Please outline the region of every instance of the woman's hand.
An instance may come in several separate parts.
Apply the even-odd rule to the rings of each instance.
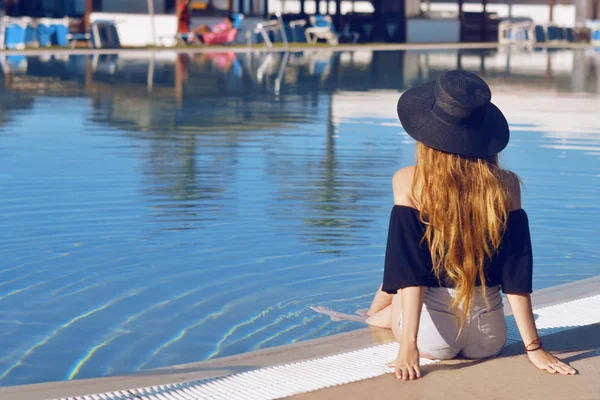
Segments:
[[[543,349],[540,348],[539,350],[531,351],[527,353],[529,359],[537,368],[541,370],[545,370],[553,374],[558,373],[566,375],[574,375],[577,371],[569,365],[561,361]]]
[[[395,375],[397,379],[406,381],[407,380],[414,380],[421,377],[419,362],[419,352],[416,343],[401,343],[399,352],[395,364]]]

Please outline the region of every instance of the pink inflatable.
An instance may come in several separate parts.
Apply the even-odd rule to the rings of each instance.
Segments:
[[[237,29],[230,29],[232,30],[218,32],[214,33],[215,32],[208,32],[202,35],[202,39],[204,43],[208,45],[217,44],[222,44],[229,43],[235,40],[237,33]]]

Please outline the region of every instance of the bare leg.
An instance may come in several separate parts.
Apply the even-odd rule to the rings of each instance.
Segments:
[[[369,316],[369,318],[365,321],[368,325],[387,329],[391,329],[392,313],[391,303],[390,305]]]
[[[201,35],[206,33],[211,32],[211,28],[209,26],[205,25],[200,25],[199,27],[194,30],[194,34],[199,35]]]
[[[370,308],[367,312],[367,315],[372,316],[389,306],[392,302],[393,295],[387,293],[382,291],[382,287],[381,285],[375,295]]]
[[[400,329],[399,324],[401,316],[401,291],[399,290],[397,295],[390,295],[380,290],[373,301],[373,305],[379,300],[384,300],[377,303],[381,306],[386,299],[384,296],[378,296],[380,292],[389,297],[389,303],[385,306],[369,316],[366,315],[359,310],[358,315],[347,314],[334,311],[326,307],[320,306],[312,306],[311,309],[316,312],[321,313],[330,317],[334,321],[348,320],[358,322],[364,322],[370,326],[387,329],[391,329],[397,341],[400,341]],[[420,351],[420,357],[426,359],[434,360],[437,359]],[[386,365],[393,367],[395,362],[391,362]],[[392,299],[394,302],[394,310],[392,310]],[[372,304],[371,309],[374,309]]]
[[[326,307],[322,306],[311,306],[310,308],[314,311],[325,315],[331,318],[332,321],[339,321],[346,320],[363,323],[366,321],[367,317],[365,316],[349,314],[338,312]]]
[[[371,305],[368,310],[365,309],[357,310],[356,315],[341,313],[326,307],[320,306],[311,306],[311,309],[316,312],[329,316],[333,321],[348,320],[359,322],[365,322],[373,326],[386,328],[390,328],[389,320],[390,310],[383,311],[391,305],[393,296],[382,291],[382,285],[381,285],[376,293]],[[370,317],[374,317],[370,322],[366,322]],[[381,312],[381,314],[376,315]]]

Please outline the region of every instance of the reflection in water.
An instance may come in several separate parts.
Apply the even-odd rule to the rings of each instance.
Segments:
[[[598,274],[598,248],[593,233],[599,223],[600,124],[596,117],[600,104],[600,56],[587,50],[522,52],[502,50],[476,51],[334,52],[177,54],[173,52],[122,52],[116,55],[27,57],[14,55],[0,57],[4,84],[0,91],[0,214],[0,255],[5,262],[0,268],[0,384],[5,385],[118,374],[211,358],[318,337],[356,328],[356,324],[334,324],[309,310],[309,305],[320,304],[351,312],[367,305],[380,280],[391,196],[391,177],[396,169],[412,162],[414,146],[397,121],[394,108],[400,91],[436,77],[444,70],[460,67],[483,74],[494,90],[494,99],[511,121],[512,141],[502,160],[525,180],[524,204],[530,214],[536,255],[535,288],[542,288]],[[557,198],[555,193],[569,193],[566,199]]]

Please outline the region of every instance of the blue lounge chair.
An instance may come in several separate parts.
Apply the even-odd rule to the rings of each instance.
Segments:
[[[52,37],[55,31],[55,26],[50,19],[43,18],[43,19],[38,20],[37,30],[36,28],[37,39],[41,47],[48,47],[52,45]]]
[[[1,34],[2,32],[2,48],[11,49],[24,49],[26,41],[26,30],[27,26],[21,19],[5,17],[2,21]]]
[[[564,39],[564,32],[562,28],[554,25],[547,25],[546,30],[547,38],[548,42],[562,42]]]
[[[600,45],[600,26],[595,28],[594,28],[591,33],[591,43],[595,45]]]
[[[60,20],[54,20],[52,26],[53,24],[53,32],[51,38],[51,43],[58,46],[65,47],[69,46],[68,34],[69,36],[69,22],[68,18]]]
[[[39,47],[39,44],[37,32],[37,22],[30,18],[26,17],[22,19],[25,26],[25,47]]]
[[[311,27],[305,29],[305,33],[307,42],[312,43],[316,43],[318,39],[323,39],[327,41],[328,44],[337,45],[339,42],[338,36],[336,32],[335,27],[330,16],[320,15],[310,16]]]
[[[509,44],[532,45],[537,42],[544,41],[546,40],[540,37],[537,32],[540,27],[543,31],[543,27],[537,26],[535,24],[530,18],[512,18],[506,19],[500,22],[498,26],[498,42],[501,44]],[[541,32],[545,35],[545,31]]]

